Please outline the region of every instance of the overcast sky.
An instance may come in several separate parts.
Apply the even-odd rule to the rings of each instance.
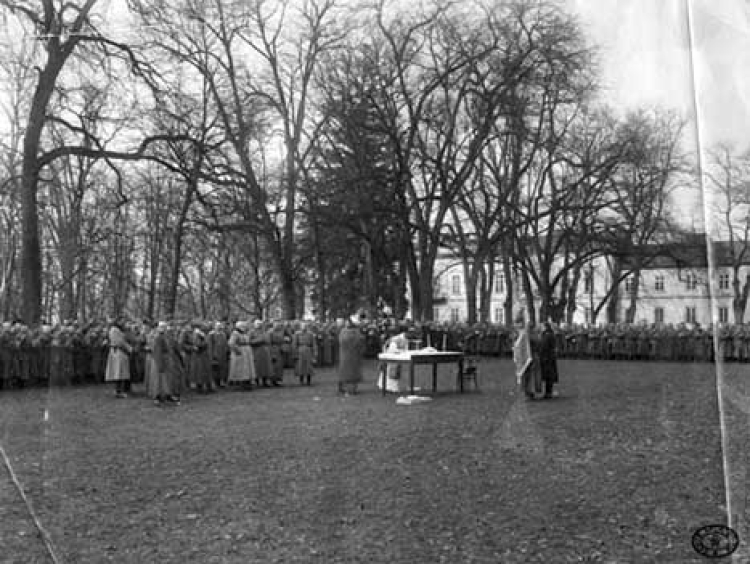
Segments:
[[[658,104],[679,109],[689,117],[694,115],[693,84],[691,70],[690,35],[688,31],[688,4],[691,8],[693,28],[693,55],[702,141],[707,145],[727,140],[743,146],[750,144],[750,109],[746,102],[750,97],[750,4],[745,0],[562,0],[578,13],[593,42],[601,47],[603,80],[606,88],[605,97],[615,105]],[[123,0],[104,0],[101,4],[105,17],[114,16]]]
[[[600,45],[605,99],[615,105],[635,106],[644,105],[660,105],[677,109],[690,120],[685,147],[695,155],[698,150],[698,139],[705,160],[707,150],[719,143],[728,143],[745,150],[750,143],[750,8],[745,0],[570,0],[570,4],[578,13],[593,42]],[[699,222],[702,215],[700,195],[683,200],[682,216],[692,216]]]
[[[750,98],[750,11],[745,0],[578,0],[570,0],[595,43],[601,46],[604,80],[608,88],[607,95],[613,102],[631,105],[646,104],[659,104],[678,108],[690,117],[694,115],[694,93],[698,104],[702,143],[708,145],[728,140],[744,147],[750,140],[750,110],[747,103]],[[688,4],[691,12],[692,30],[692,59],[694,63],[695,92],[691,67],[691,35],[688,29]]]

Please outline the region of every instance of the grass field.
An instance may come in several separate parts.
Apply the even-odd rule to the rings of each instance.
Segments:
[[[336,396],[333,370],[319,370],[312,388],[296,386],[289,374],[284,388],[187,396],[181,407],[158,408],[137,394],[120,401],[103,385],[0,392],[0,441],[43,526],[49,531],[60,561],[74,563],[453,563],[674,563],[705,562],[690,546],[691,535],[698,526],[726,522],[720,427],[713,365],[691,364],[560,361],[560,398],[529,403],[514,392],[513,364],[503,358],[483,361],[481,393],[441,393],[424,405],[400,406],[374,389],[375,365],[368,362],[362,394],[346,398]],[[0,562],[52,562],[8,472],[0,467]],[[453,386],[452,376],[443,368],[438,386],[445,391]]]

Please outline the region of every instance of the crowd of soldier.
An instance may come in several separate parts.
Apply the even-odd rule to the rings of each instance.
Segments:
[[[558,358],[613,360],[693,362],[714,362],[717,358],[726,362],[750,362],[750,326],[721,326],[716,333],[713,328],[687,324],[671,325],[645,325],[614,324],[598,326],[570,325],[554,327]],[[455,348],[455,343],[463,343],[464,349],[468,346],[474,354],[494,356],[510,356],[515,333],[513,328],[480,324],[473,327],[460,326],[439,330],[428,327],[422,338],[428,338],[433,343],[449,343],[448,348]],[[542,329],[538,327],[534,330],[540,333]]]
[[[339,322],[313,323],[257,321],[234,324],[192,322],[151,324],[146,322],[127,322],[122,327],[129,346],[130,382],[140,383],[146,380],[154,336],[162,329],[178,362],[173,370],[179,374],[179,388],[208,391],[230,383],[229,373],[233,351],[229,341],[236,332],[255,351],[252,384],[272,386],[281,384],[285,369],[294,369],[299,356],[294,344],[295,335],[304,327],[310,333],[313,364],[320,367],[333,366],[337,363]],[[712,362],[718,359],[730,362],[750,362],[750,326],[721,326],[715,334],[712,327],[680,325],[619,325],[592,326],[555,326],[558,357],[587,359],[700,362]],[[19,387],[38,384],[66,384],[104,382],[109,348],[109,324],[65,324],[32,328],[17,322],[0,326],[0,387]],[[494,324],[430,323],[397,322],[392,319],[383,319],[363,324],[360,328],[365,335],[365,358],[375,358],[389,337],[406,330],[413,348],[430,347],[440,350],[458,350],[477,355],[510,357],[516,329]]]
[[[156,336],[161,332],[171,354],[173,372],[178,373],[177,389],[194,388],[199,391],[211,390],[229,383],[229,371],[233,351],[232,336],[238,334],[250,340],[249,344],[255,351],[254,384],[272,386],[280,384],[285,368],[296,369],[300,347],[308,347],[307,343],[300,345],[298,333],[307,332],[311,329],[301,322],[266,322],[258,320],[253,323],[239,323],[231,325],[198,321],[177,323],[119,322],[127,347],[129,378],[130,383],[144,383],[148,375]],[[110,350],[110,331],[113,324],[62,324],[58,326],[43,325],[31,329],[20,322],[2,324],[0,328],[0,387],[20,387],[39,384],[61,385],[104,382]],[[313,349],[315,364],[319,366],[334,366],[336,359],[338,326],[330,323],[315,326]],[[311,374],[303,374],[303,383],[309,383]]]

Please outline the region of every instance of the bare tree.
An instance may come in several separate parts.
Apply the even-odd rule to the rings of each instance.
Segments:
[[[615,161],[612,139],[599,128],[588,109],[596,89],[596,80],[593,51],[587,46],[578,23],[554,5],[540,7],[542,17],[535,17],[535,10],[528,17],[530,24],[521,26],[522,30],[534,30],[526,40],[535,46],[534,59],[523,82],[513,92],[512,98],[518,117],[509,120],[507,135],[520,137],[522,146],[506,153],[515,161],[505,166],[511,175],[497,180],[514,181],[509,187],[508,209],[504,221],[512,227],[511,235],[500,245],[513,259],[513,266],[520,278],[529,320],[536,320],[535,302],[539,301],[539,317],[560,319],[564,312],[571,280],[579,266],[597,251],[592,239],[597,228],[597,217],[604,204],[602,187]]]
[[[479,97],[472,105],[481,121],[490,107],[491,131],[482,148],[481,159],[469,184],[460,194],[454,210],[454,221],[460,253],[464,258],[469,320],[473,322],[477,293],[479,289],[481,318],[488,320],[490,299],[497,263],[501,265],[506,286],[505,320],[510,321],[512,317],[513,283],[513,242],[517,228],[527,220],[517,214],[523,181],[530,173],[548,139],[549,127],[545,127],[549,116],[545,109],[553,85],[559,85],[559,67],[572,76],[582,75],[591,55],[574,22],[552,5],[520,2],[508,5],[499,11],[496,6],[484,15],[481,27],[496,39],[496,45],[478,61],[483,83]],[[590,93],[582,88],[579,93],[585,97]],[[551,113],[566,107],[560,104]]]
[[[434,266],[438,251],[445,244],[453,206],[471,179],[477,162],[499,112],[500,101],[512,74],[520,72],[521,61],[511,61],[498,72],[492,71],[491,55],[506,48],[511,39],[500,25],[484,26],[489,22],[495,24],[503,18],[493,19],[489,8],[480,23],[466,17],[467,12],[437,2],[421,11],[417,10],[389,13],[383,1],[377,7],[375,18],[380,36],[372,37],[372,52],[381,54],[379,62],[380,94],[372,98],[378,109],[383,130],[388,132],[395,159],[395,173],[404,207],[405,220],[411,227],[405,246],[411,292],[411,309],[416,318],[429,319],[432,315]],[[505,15],[501,5],[493,6]]]
[[[686,170],[685,160],[679,150],[684,121],[673,113],[656,109],[648,111],[642,109],[628,113],[616,126],[619,142],[624,149],[617,167],[610,180],[610,192],[613,197],[610,210],[612,227],[609,239],[602,241],[614,259],[610,279],[612,283],[605,296],[608,304],[607,318],[610,323],[618,322],[618,288],[625,278],[631,277],[630,302],[624,319],[625,323],[632,323],[636,316],[641,271],[652,262],[657,251],[657,244],[670,237],[670,216],[668,212],[670,199],[677,175]]]
[[[348,28],[346,14],[337,8],[335,0],[313,0],[304,3],[295,10],[296,4],[287,0],[255,0],[251,5],[249,26],[241,36],[265,64],[266,73],[253,83],[257,93],[265,98],[276,114],[282,133],[284,156],[282,187],[284,191],[282,233],[277,244],[279,269],[285,316],[292,317],[296,315],[297,271],[294,261],[296,245],[296,215],[299,186],[307,164],[312,132],[317,128],[310,111],[314,75],[323,55],[340,47]]]
[[[718,236],[727,241],[724,259],[728,261],[731,272],[731,284],[733,295],[732,305],[734,321],[737,325],[743,323],[748,300],[750,296],[750,273],[744,273],[744,281],[742,277],[742,266],[746,264],[750,256],[750,153],[740,153],[730,145],[722,144],[712,150],[709,164],[703,172],[715,191],[715,197],[712,201],[715,212],[715,226]]]
[[[94,158],[115,159],[142,159],[152,143],[161,140],[163,136],[142,137],[133,150],[109,149],[92,134],[67,121],[64,115],[54,114],[51,110],[66,69],[73,60],[85,61],[91,71],[103,73],[107,79],[111,78],[115,65],[129,70],[131,77],[142,79],[153,85],[149,67],[130,46],[107,37],[98,31],[93,19],[96,0],[74,1],[58,4],[48,0],[29,2],[21,0],[0,0],[0,8],[17,18],[25,32],[18,40],[25,41],[42,40],[44,44],[43,52],[35,62],[39,72],[34,74],[33,90],[24,125],[21,176],[21,258],[23,305],[23,316],[28,323],[35,323],[40,319],[42,302],[42,256],[40,238],[38,195],[40,176],[44,168],[58,159],[68,155],[87,155]],[[78,139],[87,142],[54,146],[45,134],[52,121],[68,129]]]
[[[160,2],[134,1],[130,3],[151,28],[159,30],[153,37],[153,44],[179,65],[201,75],[208,86],[213,110],[221,120],[227,156],[225,162],[215,166],[212,177],[204,179],[229,192],[228,197],[206,198],[204,204],[214,204],[215,229],[261,235],[265,251],[272,261],[282,290],[285,316],[295,317],[297,295],[295,253],[297,197],[308,141],[306,134],[312,127],[309,111],[312,77],[321,54],[335,47],[345,28],[345,21],[336,22],[336,5],[330,0],[311,1],[303,4],[255,1],[245,5],[218,0],[206,3],[187,0],[175,6]],[[273,147],[278,147],[276,130],[281,131],[281,162],[267,162],[275,157]],[[277,176],[264,174],[267,166],[279,167],[281,174]]]
[[[2,90],[0,105],[7,129],[0,136],[0,301],[3,305],[0,309],[0,317],[7,319],[16,313],[20,301],[14,291],[20,285],[17,279],[20,239],[17,227],[20,223],[20,200],[22,172],[23,130],[23,116],[27,114],[35,76],[33,62],[38,55],[38,41],[13,41],[3,46],[0,55],[0,82]],[[11,29],[7,28],[7,34],[11,37]]]

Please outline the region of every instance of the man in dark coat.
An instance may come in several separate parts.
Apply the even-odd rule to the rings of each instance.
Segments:
[[[208,335],[209,353],[211,361],[213,378],[215,386],[225,387],[227,382],[229,366],[229,352],[227,335],[222,323],[217,322]]]
[[[362,368],[362,360],[365,349],[365,339],[358,324],[363,320],[354,316],[346,322],[339,334],[339,344],[340,356],[338,362],[338,390],[340,394],[357,394],[357,385],[363,381]]]
[[[539,354],[541,377],[544,384],[544,398],[549,398],[553,397],[553,388],[558,379],[556,344],[556,337],[550,323],[546,322],[542,333]]]

